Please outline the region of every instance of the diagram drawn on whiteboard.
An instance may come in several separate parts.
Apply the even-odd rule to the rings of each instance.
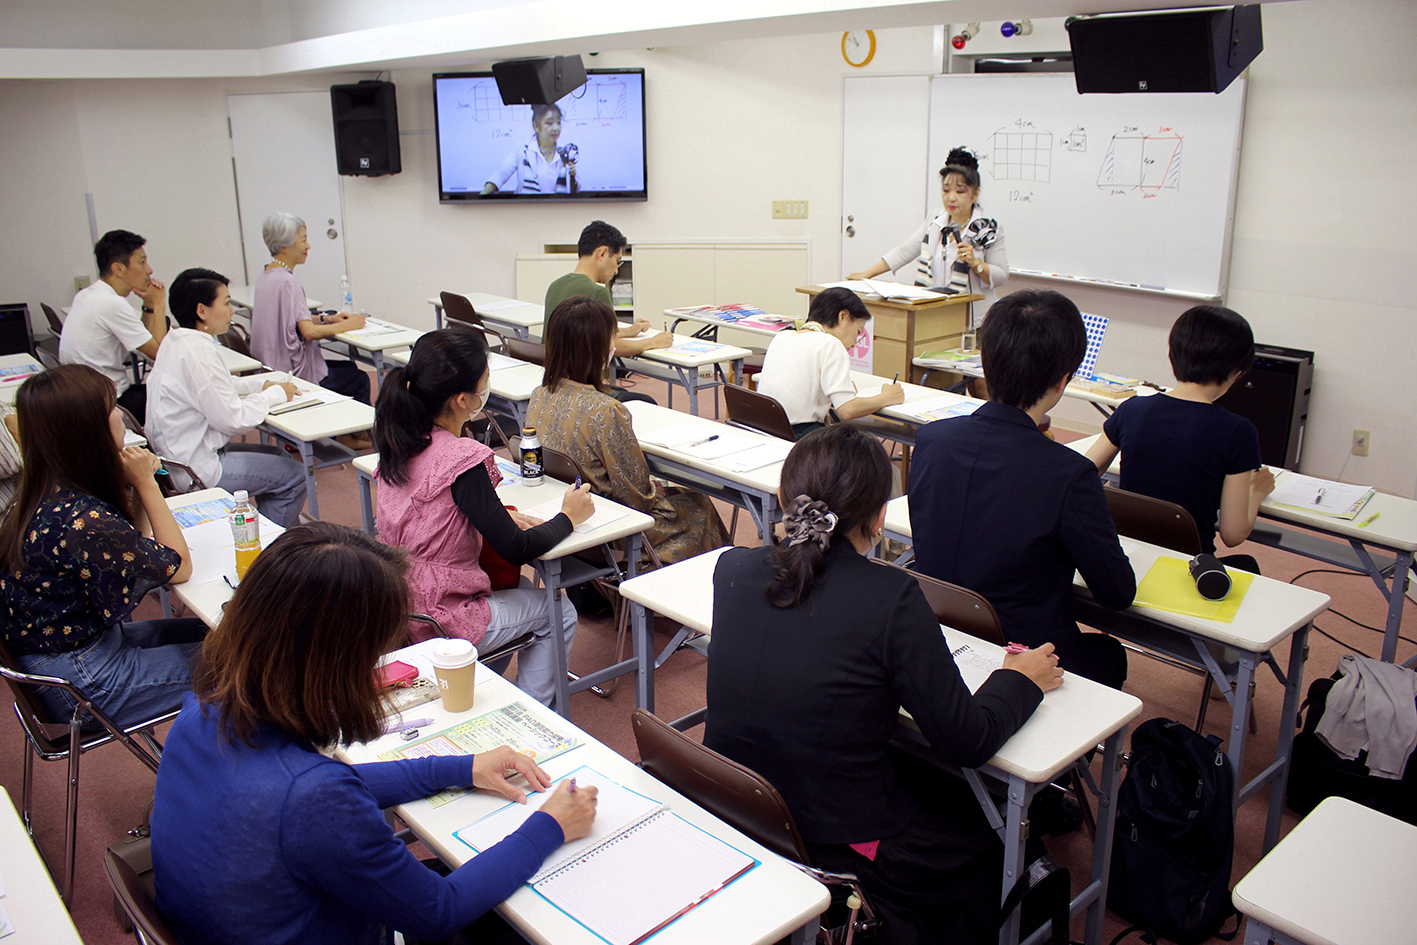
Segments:
[[[1053,134],[1049,131],[1034,130],[1031,122],[1021,120],[1015,124],[1022,130],[1001,129],[992,135],[991,144],[992,156],[991,175],[997,179],[1049,182],[1051,177],[1051,161],[1053,145]]]
[[[629,118],[628,88],[619,78],[593,76],[586,84],[556,103],[562,110],[563,123],[570,126],[580,123],[600,122]],[[504,105],[496,88],[483,85],[473,86],[471,100],[456,102],[459,109],[471,109],[473,120],[479,122],[529,122],[532,112],[532,105]]]
[[[1143,197],[1156,197],[1164,190],[1179,191],[1183,137],[1170,129],[1156,134],[1142,134],[1132,128],[1125,132],[1113,136],[1102,163],[1097,182],[1099,188],[1116,193],[1140,192]]]
[[[1064,145],[1068,151],[1075,152],[1085,152],[1087,149],[1087,141],[1085,129],[1078,125],[1064,140]]]

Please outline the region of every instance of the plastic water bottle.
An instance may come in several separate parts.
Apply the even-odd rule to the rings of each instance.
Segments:
[[[520,442],[520,471],[524,484],[528,486],[538,486],[542,484],[543,480],[542,445],[535,427],[527,426],[523,430]]]
[[[351,284],[348,275],[342,275],[340,285],[341,310],[347,312],[355,312]]]
[[[234,495],[234,506],[229,518],[232,530],[235,547],[236,571],[238,582],[243,578],[261,551],[259,536],[259,519],[255,505],[250,498],[247,490],[238,490]]]

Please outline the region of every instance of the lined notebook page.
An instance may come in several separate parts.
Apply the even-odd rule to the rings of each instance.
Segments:
[[[533,885],[547,900],[612,945],[633,945],[644,940],[757,865],[756,860],[666,810],[655,815]]]

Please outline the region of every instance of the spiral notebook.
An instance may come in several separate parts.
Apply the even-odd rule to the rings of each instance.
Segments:
[[[560,847],[527,882],[539,895],[610,945],[634,945],[641,943],[760,864],[757,860],[684,820],[663,804],[619,784],[591,768],[581,767],[567,776],[576,778],[578,787],[598,787],[596,820],[591,835]],[[454,833],[455,837],[476,851],[486,850],[516,830],[556,789],[534,796],[524,805],[510,803]]]

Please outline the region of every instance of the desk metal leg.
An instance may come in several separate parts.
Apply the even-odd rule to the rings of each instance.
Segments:
[[[653,617],[648,610],[639,604],[627,601],[631,607],[631,629],[637,662],[636,677],[636,705],[650,712],[654,712],[654,690],[655,654],[653,642]],[[642,547],[642,535],[638,533],[629,537],[626,563],[628,580],[636,575]]]
[[[1004,880],[1000,898],[1005,897],[1025,868],[1025,854],[1027,810],[1036,786],[1015,775],[1010,775],[1008,782],[1006,828],[1004,848]],[[1020,937],[1021,907],[1015,909],[1000,927],[999,940],[1000,945],[1017,945]]]
[[[554,642],[555,666],[555,691],[553,695],[553,710],[564,717],[569,718],[569,703],[570,695],[568,675],[568,656],[562,631],[564,595],[560,585],[561,567],[559,558],[539,561],[538,567],[542,574],[548,596],[552,632],[550,636]]]
[[[1102,935],[1113,845],[1113,833],[1117,808],[1116,802],[1122,762],[1122,745],[1129,728],[1124,726],[1106,740],[1103,758],[1102,779],[1099,789],[1091,883],[1098,886],[1097,897],[1089,906],[1084,940],[1089,945],[1098,945]]]
[[[1413,553],[1405,550],[1397,555],[1390,589],[1385,590],[1388,596],[1389,603],[1382,654],[1382,661],[1387,662],[1394,662],[1403,611],[1405,603],[1409,574],[1413,564]],[[1384,590],[1385,582],[1380,571],[1372,572],[1380,588]],[[1366,551],[1354,542],[1355,550],[1359,551],[1361,558],[1368,558]]]
[[[435,325],[436,329],[443,329],[443,308],[441,304],[434,303],[435,319]]]
[[[1242,787],[1245,751],[1249,733],[1249,718],[1252,707],[1249,695],[1256,665],[1256,654],[1240,651],[1239,664],[1234,690],[1228,697],[1231,704],[1231,723],[1228,755],[1233,765],[1235,784],[1232,809],[1236,810],[1248,798],[1245,789],[1251,786],[1246,784]]]
[[[814,917],[792,932],[790,939],[791,945],[812,945],[816,942],[818,933],[820,929],[820,917]]]
[[[689,402],[689,411],[692,416],[699,417],[698,392],[698,368],[675,367],[687,394]],[[670,391],[670,400],[672,408],[672,385]]]
[[[366,533],[372,537],[376,537],[376,528],[372,500],[372,479],[359,471],[357,475],[359,485],[363,526]]]
[[[1286,690],[1277,736],[1275,769],[1270,785],[1270,800],[1263,849],[1266,854],[1278,841],[1284,798],[1293,753],[1292,749],[1301,696],[1304,666],[1307,656],[1307,639],[1312,623],[1299,629],[1291,639],[1287,678],[1283,680]]]
[[[307,492],[307,503],[311,517],[319,520],[318,499],[317,490],[314,473],[315,456],[313,443],[306,441],[299,441],[298,445],[302,464],[304,468]]]

